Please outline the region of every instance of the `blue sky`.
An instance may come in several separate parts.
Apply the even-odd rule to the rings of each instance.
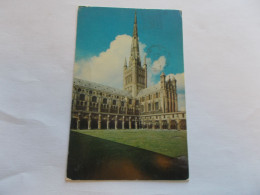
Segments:
[[[159,10],[115,8],[87,7],[79,7],[78,13],[76,45],[74,75],[75,77],[109,85],[118,88],[122,88],[123,81],[122,80],[123,74],[122,74],[125,56],[128,60],[130,54],[131,38],[133,31],[134,18],[135,10],[137,13],[137,19],[141,58],[147,55],[148,71],[148,86],[155,84],[159,81],[161,72],[165,72],[165,74],[174,76],[179,84],[178,91],[180,94],[184,94],[184,78],[183,53],[182,19],[180,10]]]

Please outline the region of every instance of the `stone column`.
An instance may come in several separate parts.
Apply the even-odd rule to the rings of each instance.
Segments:
[[[86,102],[87,112],[89,112],[89,108],[90,102],[88,102],[90,101]]]
[[[131,124],[131,117],[129,117],[129,129],[132,129]]]
[[[109,129],[110,118],[109,117],[111,116],[107,115],[107,129]]]
[[[91,129],[91,114],[89,114],[88,125],[88,129]]]
[[[99,114],[98,119],[98,129],[101,129],[101,114]]]
[[[125,129],[124,124],[125,126],[125,122],[124,117],[123,115],[122,124],[122,129]]]
[[[152,129],[155,129],[155,120],[153,118],[152,123]]]
[[[160,129],[162,129],[162,122],[161,117],[159,121]]]
[[[79,131],[80,127],[80,118],[77,118],[77,128]]]
[[[137,118],[135,118],[135,129],[137,129]]]
[[[170,128],[170,119],[167,119],[167,124],[169,130]]]
[[[117,120],[117,115],[115,118],[115,129],[117,129],[117,125],[118,121]]]
[[[177,130],[181,130],[180,124],[181,120],[177,119],[176,121],[177,125]]]

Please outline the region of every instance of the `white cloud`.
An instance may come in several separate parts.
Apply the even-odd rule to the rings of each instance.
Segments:
[[[104,84],[112,87],[121,88],[123,87],[123,68],[124,62],[126,57],[128,63],[130,54],[132,37],[128,35],[119,35],[110,43],[110,47],[106,51],[102,52],[97,56],[94,56],[88,59],[83,59],[75,63],[74,68],[74,77]],[[148,79],[147,77],[148,86],[151,86],[155,84],[152,79],[152,75],[157,74],[162,71],[166,63],[166,57],[162,56],[152,63],[152,60],[149,58],[146,59],[148,70]],[[177,78],[178,102],[179,106],[179,110],[185,109],[185,104],[184,85],[184,74],[182,73],[180,74],[170,74],[166,76],[166,80],[173,77]],[[146,46],[144,43],[139,42],[139,47],[141,60],[143,65],[143,60],[146,55],[144,50]]]
[[[166,64],[166,60],[165,56],[161,56],[157,59],[159,60],[154,61],[152,67],[152,69],[151,67],[153,73],[156,74],[160,73],[164,68]]]
[[[123,88],[123,68],[124,62],[126,57],[128,64],[130,54],[132,37],[128,35],[119,35],[110,43],[110,47],[106,51],[102,52],[97,56],[94,56],[89,59],[83,59],[75,63],[74,68],[74,77],[108,85],[114,87],[119,88]],[[143,59],[146,54],[144,51],[146,45],[140,42],[139,43],[139,47],[141,60],[143,61]],[[146,60],[150,63],[151,59]]]

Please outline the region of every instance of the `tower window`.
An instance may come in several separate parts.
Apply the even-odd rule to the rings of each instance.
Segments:
[[[116,100],[113,100],[113,105],[116,105]]]
[[[107,99],[105,97],[103,100],[103,104],[107,104]]]
[[[97,97],[95,96],[92,97],[92,102],[96,102],[97,101]]]
[[[155,110],[159,110],[159,103],[157,101],[155,104]]]
[[[80,95],[79,99],[84,101],[85,99],[85,95],[84,94],[80,94]]]

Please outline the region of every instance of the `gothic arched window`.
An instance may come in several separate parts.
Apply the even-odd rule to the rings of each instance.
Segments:
[[[92,102],[96,102],[97,101],[97,97],[95,96],[92,97]]]
[[[85,100],[85,95],[84,94],[80,94],[80,95],[79,99],[83,101]]]

